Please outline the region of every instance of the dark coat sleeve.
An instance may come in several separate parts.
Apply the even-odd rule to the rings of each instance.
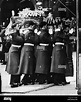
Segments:
[[[12,37],[12,43],[13,41],[15,45],[15,43],[22,44],[24,41],[23,37],[18,34],[18,32],[17,32],[13,34]]]

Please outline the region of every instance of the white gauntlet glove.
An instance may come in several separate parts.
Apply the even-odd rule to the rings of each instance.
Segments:
[[[50,35],[53,34],[53,28],[52,30],[50,27],[49,32]]]

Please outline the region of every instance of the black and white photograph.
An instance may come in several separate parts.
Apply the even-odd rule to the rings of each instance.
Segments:
[[[81,41],[81,0],[0,0],[0,97],[4,95],[3,101],[12,101],[12,96],[68,96],[67,100],[70,101],[77,101],[79,96],[81,95]]]

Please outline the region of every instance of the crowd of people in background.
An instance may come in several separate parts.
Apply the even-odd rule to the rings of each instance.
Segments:
[[[5,54],[4,51],[8,53],[8,58],[6,64],[6,70],[10,75],[11,73],[10,83],[11,87],[17,87],[22,85],[37,84],[35,83],[42,84],[48,84],[53,83],[56,85],[64,85],[69,84],[71,83],[66,81],[67,70],[69,69],[68,62],[71,62],[72,64],[72,51],[73,50],[69,49],[71,46],[71,42],[69,38],[70,36],[75,35],[75,18],[73,17],[70,19],[62,18],[58,17],[54,18],[53,17],[51,12],[49,12],[47,17],[42,17],[42,20],[38,22],[34,22],[34,19],[26,20],[24,23],[22,20],[21,24],[17,22],[15,22],[15,18],[14,16],[10,18],[10,22],[7,28],[3,29],[1,27],[1,32],[0,34],[1,38],[4,38],[4,42],[2,39],[3,49],[5,44],[6,51],[4,50],[1,52]],[[21,77],[24,73],[24,76],[21,81]],[[6,31],[9,29],[11,29],[11,31],[9,32]],[[3,56],[1,60],[5,61]]]

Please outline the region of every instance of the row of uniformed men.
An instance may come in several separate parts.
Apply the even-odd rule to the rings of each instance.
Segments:
[[[66,83],[65,74],[67,66],[67,56],[65,42],[64,38],[65,40],[64,34],[60,25],[60,29],[57,28],[56,32],[55,30],[55,34],[49,34],[47,29],[47,25],[43,22],[40,31],[40,33],[34,33],[34,24],[32,23],[26,25],[27,30],[26,28],[24,31],[20,31],[20,33],[17,29],[15,33],[11,34],[12,38],[12,43],[10,48],[9,51],[8,62],[7,60],[6,70],[11,76],[10,83],[11,87],[17,87],[24,84],[24,85],[31,84],[29,83],[33,84],[37,82],[40,84],[49,83],[53,83],[56,85],[62,85],[69,84],[67,81]],[[24,74],[24,76],[22,80],[21,79],[21,75]],[[54,43],[54,47],[53,45]]]

